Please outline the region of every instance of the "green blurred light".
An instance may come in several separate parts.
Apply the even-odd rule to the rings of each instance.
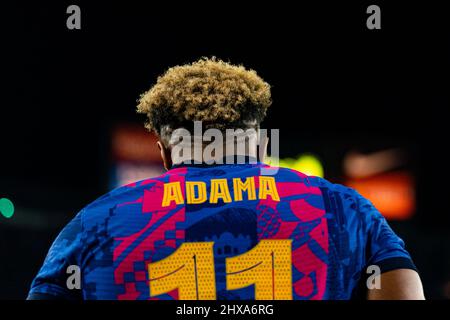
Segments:
[[[0,199],[0,212],[3,216],[7,218],[11,218],[13,216],[14,212],[14,206],[12,202],[8,199],[7,198],[4,198]]]

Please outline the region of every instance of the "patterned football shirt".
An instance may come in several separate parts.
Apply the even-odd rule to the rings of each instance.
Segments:
[[[284,168],[273,168],[262,163],[248,164],[178,165],[159,177],[148,179],[118,188],[101,197],[80,211],[62,231],[53,244],[40,271],[34,280],[29,295],[30,299],[48,298],[83,299],[269,299],[306,300],[313,299],[348,299],[357,297],[360,286],[365,284],[367,266],[377,265],[382,272],[400,268],[415,268],[402,240],[393,232],[384,218],[369,201],[350,188]],[[67,284],[72,273],[67,271],[69,266],[79,266],[81,278],[81,290],[71,289]]]

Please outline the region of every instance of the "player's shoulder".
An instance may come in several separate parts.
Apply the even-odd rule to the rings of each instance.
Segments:
[[[310,188],[319,188],[325,200],[326,201],[332,199],[339,201],[339,203],[345,206],[356,210],[362,204],[372,204],[354,189],[345,185],[333,182],[321,177],[309,175],[293,169],[281,167],[276,167],[277,173],[276,172],[277,181],[281,181],[302,182]]]
[[[381,217],[380,212],[375,207],[370,200],[361,195],[358,191],[353,188],[340,184],[331,182],[321,177],[310,177],[311,184],[320,188],[325,201],[335,210],[341,210],[346,216],[353,215],[363,219],[369,219],[373,217]]]
[[[290,168],[282,167],[264,166],[268,174],[274,173],[278,182],[279,181],[302,182],[312,187],[320,188],[328,191],[336,193],[344,197],[357,197],[358,193],[354,189],[341,184],[334,183],[324,178],[316,176],[310,175],[304,173]]]
[[[81,212],[82,214],[83,221],[89,221],[94,222],[108,217],[115,208],[125,205],[134,203],[137,204],[141,203],[145,191],[151,191],[157,189],[161,189],[163,184],[170,181],[172,177],[184,173],[179,170],[172,170],[159,176],[154,177],[141,180],[126,184],[113,189],[93,201],[84,207]]]
[[[310,176],[309,179],[310,183],[315,186],[321,188],[325,192],[330,192],[338,196],[346,199],[355,198],[355,200],[360,196],[358,192],[354,189],[350,187],[346,186],[342,184],[332,182],[324,178],[315,176]]]

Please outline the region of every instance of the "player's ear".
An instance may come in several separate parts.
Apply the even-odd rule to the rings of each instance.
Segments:
[[[164,143],[162,143],[159,139],[157,142],[157,145],[160,150],[161,157],[164,165],[164,167],[167,171],[168,170],[172,167],[172,164],[171,153],[169,149],[165,147]]]

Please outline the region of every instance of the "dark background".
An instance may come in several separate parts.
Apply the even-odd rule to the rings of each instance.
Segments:
[[[168,67],[193,61],[202,56],[213,56],[254,69],[271,85],[274,103],[264,124],[268,128],[280,128],[281,156],[294,156],[306,150],[318,154],[324,162],[326,178],[338,181],[342,175],[342,158],[348,150],[370,151],[399,146],[408,150],[410,167],[416,177],[418,189],[418,207],[412,220],[392,223],[393,228],[405,241],[421,273],[427,298],[450,298],[450,213],[448,209],[448,169],[447,160],[448,134],[450,26],[445,8],[437,2],[412,3],[408,1],[357,3],[338,1],[294,5],[291,1],[268,3],[261,1],[245,2],[166,2],[162,5],[153,1],[95,2],[20,2],[1,6],[0,193],[15,203],[16,215],[8,220],[0,216],[0,299],[23,299],[56,234],[81,208],[108,190],[109,134],[111,126],[122,121],[143,123],[144,117],[135,113],[136,100]],[[366,7],[377,3],[381,8],[382,30],[366,29]],[[81,30],[68,30],[66,9],[69,4],[79,4],[82,13]]]

